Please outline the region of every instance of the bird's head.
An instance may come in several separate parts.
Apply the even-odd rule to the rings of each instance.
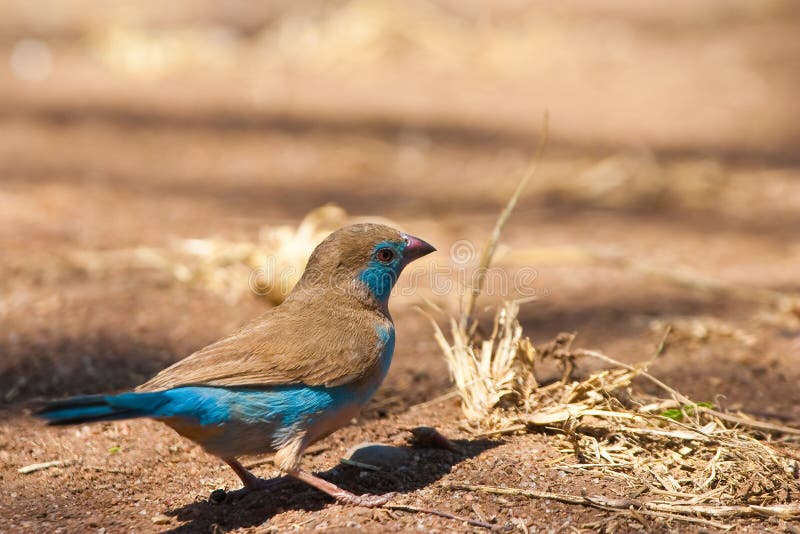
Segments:
[[[319,290],[323,291],[336,290],[370,302],[385,304],[403,268],[411,262],[436,250],[433,246],[418,238],[381,224],[356,224],[344,227],[332,233],[315,248],[297,285],[299,291]]]

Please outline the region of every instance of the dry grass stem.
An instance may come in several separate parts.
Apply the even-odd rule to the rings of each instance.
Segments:
[[[510,301],[498,312],[491,336],[478,345],[474,344],[461,323],[453,319],[450,323],[451,343],[434,320],[435,337],[446,358],[467,419],[471,421],[483,420],[503,401],[527,395],[528,390],[534,386],[534,378],[532,374],[522,378],[516,368],[520,360],[532,360],[535,352],[528,340],[522,338],[522,329],[516,319],[519,303],[515,301]]]
[[[496,530],[498,527],[487,522],[459,516],[446,512],[434,509],[402,504],[393,504],[389,503],[381,506],[382,509],[410,512],[413,513],[421,513],[433,515],[465,523],[474,526],[491,530]]]
[[[481,293],[486,271],[491,265],[503,229],[515,206],[530,180],[534,177],[549,137],[549,115],[545,113],[543,120],[536,152],[527,170],[518,184],[514,192],[496,220],[491,236],[483,250],[478,268],[476,284],[471,289],[465,315],[461,318],[466,322],[473,317],[474,310],[477,299]],[[466,323],[460,326],[466,327]]]

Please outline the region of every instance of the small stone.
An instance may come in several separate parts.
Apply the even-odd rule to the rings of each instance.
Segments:
[[[163,525],[167,524],[171,522],[171,518],[170,517],[163,514],[157,514],[151,518],[151,520],[154,524],[159,525]]]
[[[408,448],[398,447],[374,443],[361,443],[348,450],[344,457],[350,460],[379,467],[389,470],[394,470],[405,464],[408,464],[410,460],[410,451]]]

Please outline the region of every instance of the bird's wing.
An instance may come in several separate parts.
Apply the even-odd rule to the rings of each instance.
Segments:
[[[320,309],[316,306],[295,305],[285,302],[229,336],[198,351],[167,368],[137,389],[141,391],[152,391],[191,385],[226,386],[261,386],[302,383],[310,386],[320,385],[333,386],[350,382],[366,375],[378,362],[385,343],[385,336],[380,336],[379,329],[392,327],[390,319],[369,310],[336,306]]]

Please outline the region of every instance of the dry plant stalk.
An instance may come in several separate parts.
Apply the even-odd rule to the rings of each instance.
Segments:
[[[451,375],[462,401],[462,408],[467,419],[472,422],[485,421],[499,405],[528,397],[535,384],[533,373],[525,373],[531,366],[536,351],[528,339],[522,337],[522,328],[516,318],[519,308],[519,301],[507,301],[497,314],[492,332],[488,339],[476,343],[462,326],[463,322],[450,318],[451,338],[449,342],[436,322],[432,321],[435,331],[434,335],[447,360]]]

